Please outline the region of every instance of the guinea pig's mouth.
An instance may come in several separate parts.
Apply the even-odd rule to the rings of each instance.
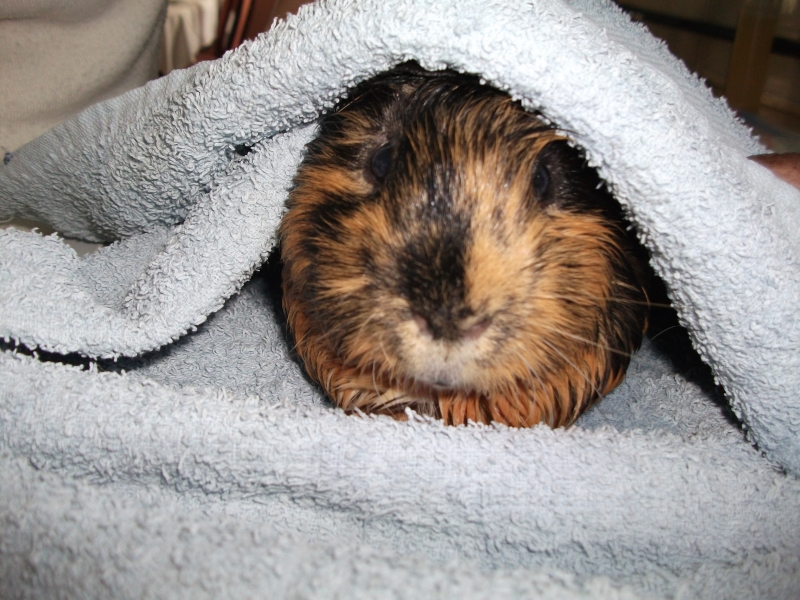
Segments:
[[[449,391],[453,389],[453,385],[449,382],[442,380],[431,382],[422,382],[427,386],[436,391]]]
[[[416,376],[414,380],[417,385],[422,388],[426,388],[432,391],[438,392],[464,390],[471,389],[471,385],[464,381],[459,380],[446,373],[437,373],[433,375]]]
[[[432,393],[441,392],[466,392],[477,391],[483,388],[480,369],[477,364],[482,355],[473,343],[458,344],[456,349],[444,347],[438,344],[423,344],[421,348],[412,348],[413,352],[403,353],[397,365],[396,380],[414,382],[414,387],[427,390]]]

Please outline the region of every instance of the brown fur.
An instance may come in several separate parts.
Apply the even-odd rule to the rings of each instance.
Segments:
[[[384,413],[403,418],[406,406],[453,424],[496,421],[513,426],[530,426],[541,421],[557,427],[572,423],[586,407],[620,383],[645,326],[646,300],[640,281],[641,268],[618,209],[575,149],[569,148],[562,135],[503,93],[479,84],[474,78],[447,72],[432,74],[412,66],[405,66],[359,87],[334,113],[324,118],[299,172],[280,231],[286,312],[297,350],[310,374],[344,410]],[[388,145],[391,159],[385,176],[374,165],[376,151]],[[541,164],[550,176],[547,188],[541,187]]]

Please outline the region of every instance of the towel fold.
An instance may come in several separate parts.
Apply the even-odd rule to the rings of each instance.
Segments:
[[[214,63],[203,63],[91,108],[22,148],[0,170],[0,216],[43,220],[66,236],[114,243],[80,259],[59,238],[7,230],[0,233],[0,371],[0,454],[8,480],[0,492],[0,590],[12,598],[62,591],[88,597],[240,597],[254,594],[369,597],[380,585],[397,596],[546,597],[793,598],[800,585],[800,372],[800,193],[746,157],[764,150],[731,111],[643,28],[606,0],[442,0],[334,0],[310,6]],[[293,359],[269,283],[258,270],[275,245],[275,233],[303,147],[315,134],[314,120],[354,84],[411,58],[432,69],[446,67],[479,74],[564,130],[580,146],[627,210],[699,353],[723,388],[734,419],[708,384],[679,369],[649,343],[634,359],[625,382],[568,430],[452,427],[412,416],[409,422],[345,415],[331,407]]]

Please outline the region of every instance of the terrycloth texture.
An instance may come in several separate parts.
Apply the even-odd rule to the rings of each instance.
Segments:
[[[0,336],[50,352],[107,358],[85,370],[4,353],[0,361],[0,435],[5,483],[0,491],[0,585],[6,597],[34,597],[49,593],[96,597],[237,597],[278,590],[278,595],[370,597],[379,584],[400,597],[499,597],[525,593],[546,597],[608,597],[614,593],[689,598],[793,598],[800,587],[800,480],[800,326],[795,312],[800,298],[800,194],[745,157],[762,149],[732,115],[657,42],[606,1],[340,1],[311,7],[219,61],[179,72],[89,110],[20,150],[0,171],[0,215],[44,220],[65,234],[92,240],[126,239],[80,260],[58,239],[17,232],[0,233]],[[697,346],[766,459],[751,446],[705,386],[678,372],[651,346],[644,347],[621,387],[568,430],[447,427],[432,421],[347,417],[329,407],[292,359],[261,276],[241,289],[272,248],[287,189],[318,115],[351,85],[411,57],[432,69],[447,66],[475,73],[541,111],[582,146],[630,213]],[[622,591],[597,576],[634,587]]]

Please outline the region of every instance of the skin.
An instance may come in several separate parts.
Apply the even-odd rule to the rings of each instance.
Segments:
[[[800,153],[785,153],[781,154],[773,154],[755,155],[748,158],[770,169],[776,176],[797,188],[800,189]]]
[[[618,385],[645,329],[647,299],[641,284],[643,268],[617,207],[580,155],[561,135],[502,93],[479,84],[474,78],[447,72],[434,74],[406,65],[360,87],[325,120],[300,169],[280,231],[283,262],[284,305],[298,353],[310,374],[344,410],[384,413],[403,419],[406,406],[454,424],[497,421],[511,426],[568,425],[592,402]]]

